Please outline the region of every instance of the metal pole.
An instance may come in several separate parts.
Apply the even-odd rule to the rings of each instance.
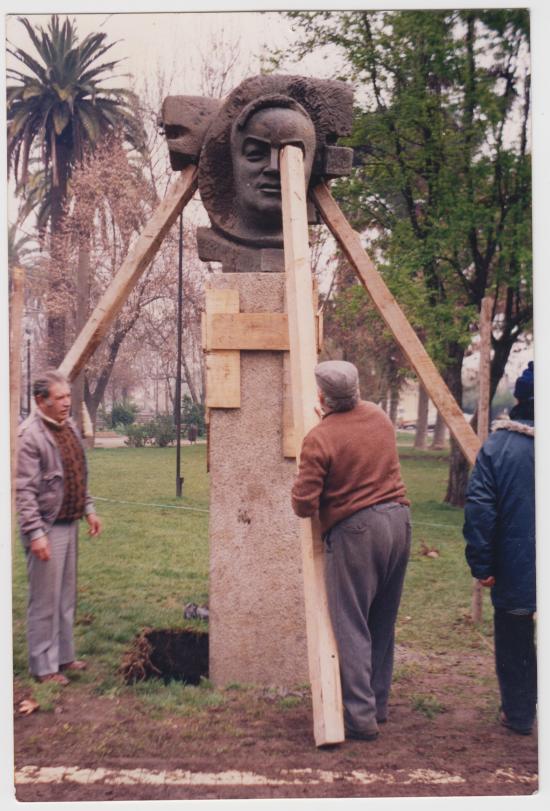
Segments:
[[[182,494],[183,477],[181,475],[181,377],[182,355],[182,317],[183,295],[183,214],[180,214],[179,221],[179,252],[178,275],[178,295],[177,318],[177,362],[175,392],[175,415],[176,437],[176,496],[181,498]]]

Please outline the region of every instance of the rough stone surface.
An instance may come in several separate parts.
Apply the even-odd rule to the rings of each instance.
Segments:
[[[290,491],[295,471],[295,461],[283,458],[282,434],[283,352],[241,352],[241,409],[213,409],[210,414],[210,476],[211,480],[210,525],[210,676],[217,687],[231,683],[290,686],[308,681],[307,654],[301,558],[298,534],[298,519],[293,515],[290,504]],[[240,292],[241,312],[281,312],[284,308],[284,274],[273,273],[216,274],[211,284],[218,288],[237,287]]]
[[[212,118],[221,106],[221,100],[206,97],[188,96],[167,96],[163,102],[160,122],[163,127],[167,140],[171,165],[172,170],[181,170],[190,164],[197,163],[207,128]]]
[[[197,243],[199,258],[203,261],[222,262],[222,271],[227,273],[244,272],[284,272],[284,253],[282,249],[276,248],[257,248],[246,246],[231,242],[218,234],[212,229],[200,226],[197,230]]]

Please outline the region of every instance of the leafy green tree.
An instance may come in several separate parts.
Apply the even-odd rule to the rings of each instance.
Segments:
[[[399,392],[407,377],[411,375],[398,347],[383,322],[362,285],[358,283],[352,270],[345,260],[339,259],[332,289],[337,291],[324,302],[324,355],[328,358],[340,357],[355,364],[359,371],[362,397],[377,403],[388,409],[390,417],[396,424]]]
[[[46,29],[34,27],[28,19],[19,17],[38,56],[20,47],[8,47],[8,53],[22,68],[9,66],[7,70],[7,148],[9,165],[13,170],[19,189],[24,191],[29,179],[29,165],[32,157],[38,154],[44,171],[43,183],[48,191],[49,205],[41,213],[49,219],[51,233],[55,234],[59,228],[67,195],[68,183],[73,169],[83,158],[86,148],[95,145],[102,135],[110,131],[121,130],[132,145],[139,149],[143,141],[142,130],[135,116],[136,102],[134,94],[126,88],[106,86],[119,61],[103,59],[114,45],[106,43],[106,33],[92,33],[79,42],[76,24],[67,18],[62,23],[57,15],[52,15]],[[50,356],[51,362],[56,363],[62,358],[64,350],[64,319],[61,314],[49,318],[48,330],[52,349]]]
[[[529,16],[527,10],[463,10],[444,11],[344,12],[290,12],[302,34],[294,52],[298,57],[319,46],[336,47],[346,60],[342,76],[355,84],[358,105],[350,145],[354,147],[356,164],[352,177],[335,183],[335,192],[355,228],[370,233],[370,249],[381,258],[379,268],[440,368],[458,403],[462,400],[461,365],[484,295],[495,298],[491,389],[494,394],[514,342],[532,326],[531,183],[528,132],[530,104],[529,57]],[[461,504],[468,470],[455,444],[446,501]]]

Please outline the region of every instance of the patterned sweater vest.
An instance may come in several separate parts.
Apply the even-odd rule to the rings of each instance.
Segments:
[[[56,519],[58,521],[74,521],[83,517],[85,506],[86,480],[84,453],[78,438],[72,429],[67,423],[55,426],[48,422],[47,427],[51,432],[58,446],[62,461],[64,477],[64,496],[60,511]]]

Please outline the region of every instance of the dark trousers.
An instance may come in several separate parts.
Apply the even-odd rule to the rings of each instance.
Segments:
[[[515,615],[500,609],[495,609],[494,616],[495,652],[496,670],[500,691],[502,708],[511,726],[520,730],[527,730],[531,728],[535,718],[537,699],[537,665],[535,645],[535,635],[533,614],[523,615]]]
[[[335,525],[325,537],[325,568],[329,609],[339,654],[345,726],[352,730],[365,732],[378,720],[385,720],[393,670],[394,630],[411,543],[410,513],[407,506],[391,502],[363,509]]]

